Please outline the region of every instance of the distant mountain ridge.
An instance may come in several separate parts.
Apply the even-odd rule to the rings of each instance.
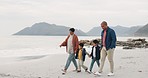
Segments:
[[[136,31],[134,35],[137,36],[144,36],[148,37],[148,24],[147,24],[141,28],[137,31]]]
[[[27,27],[12,35],[38,35],[53,36],[67,36],[69,33],[69,29],[70,27],[63,26],[54,24],[49,24],[45,22],[39,22],[41,23],[36,23],[31,26],[32,27]],[[114,26],[108,26],[113,29],[114,29],[118,37],[119,36],[148,36],[148,24],[144,26],[137,26],[129,27],[119,26],[121,25],[116,26],[112,27]],[[97,26],[99,27],[95,27],[90,30],[91,31],[86,32],[86,33],[79,29],[80,30],[76,29],[75,35],[76,34],[79,36],[100,36],[101,34],[102,29],[101,26]]]
[[[50,24],[43,22],[39,23],[37,23],[31,26],[32,27],[27,27],[16,33],[13,35],[39,35],[54,36],[65,36],[69,34],[69,31],[70,27],[62,26],[54,24]],[[76,34],[80,36],[86,36],[86,35],[83,31],[76,29],[75,35]]]
[[[134,34],[137,30],[141,28],[141,26],[128,27],[119,26],[119,25],[114,27],[110,26],[109,27],[115,30],[117,36],[134,36]],[[95,27],[93,28],[89,31],[86,33],[89,35],[97,36],[98,34],[100,37],[102,29],[99,25],[99,27]]]

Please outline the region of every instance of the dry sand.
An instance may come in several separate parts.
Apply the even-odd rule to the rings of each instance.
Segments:
[[[66,74],[64,75],[61,74],[61,69],[65,67],[64,66],[68,56],[68,54],[64,53],[66,54],[54,54],[43,56],[30,56],[14,58],[15,60],[15,62],[7,64],[1,64],[0,67],[0,78],[97,78],[95,77],[102,78],[108,78],[107,73],[108,75],[109,69],[109,64],[107,58],[103,71],[103,75],[100,77],[90,74],[86,73],[83,69],[81,73],[73,72],[73,69],[75,69],[73,64],[72,62]],[[140,49],[126,50],[122,50],[119,46],[115,51],[114,57],[115,65],[115,76],[111,77],[112,78],[148,78],[148,49]],[[87,57],[86,58],[85,65],[89,67],[90,65],[91,59]],[[95,63],[93,70],[94,72],[98,71],[97,65]]]

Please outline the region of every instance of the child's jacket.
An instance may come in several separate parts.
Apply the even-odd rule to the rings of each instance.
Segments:
[[[82,50],[82,60],[85,61],[86,51],[84,47]],[[78,49],[76,53],[76,57],[74,58],[78,59],[79,49]]]

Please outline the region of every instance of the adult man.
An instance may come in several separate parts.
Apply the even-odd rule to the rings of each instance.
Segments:
[[[102,75],[102,71],[104,66],[104,63],[107,56],[110,66],[110,74],[109,72],[108,76],[113,76],[114,74],[114,61],[113,60],[114,50],[116,46],[116,35],[114,30],[108,27],[106,20],[105,22],[104,20],[101,24],[101,26],[103,30],[101,34],[101,38],[102,42],[101,47],[102,48],[101,51],[101,63],[99,71],[94,74],[98,75]]]
[[[77,63],[75,59],[75,54],[77,51],[79,45],[78,38],[75,34],[74,35],[75,29],[73,28],[71,28],[69,29],[70,33],[66,39],[60,46],[61,47],[62,46],[66,46],[66,50],[69,54],[69,56],[66,63],[65,67],[62,71],[64,72],[61,74],[65,74],[71,62],[72,61],[77,71],[78,68]]]

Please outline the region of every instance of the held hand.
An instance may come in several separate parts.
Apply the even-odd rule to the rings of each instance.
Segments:
[[[91,58],[91,55],[88,55],[89,58]]]

